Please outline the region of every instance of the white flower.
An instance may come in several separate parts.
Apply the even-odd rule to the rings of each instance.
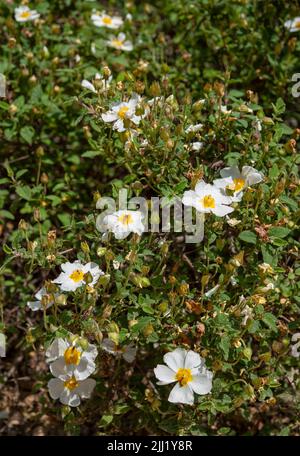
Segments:
[[[40,15],[36,10],[32,10],[27,6],[22,6],[15,8],[15,20],[18,22],[23,22],[32,21],[39,18],[41,16]]]
[[[48,293],[46,289],[43,286],[35,295],[36,301],[31,301],[27,302],[27,306],[32,310],[34,311],[47,309],[53,305],[55,301],[55,297],[57,297],[59,293]]]
[[[84,78],[81,82],[81,86],[93,92],[93,93],[102,92],[108,89],[110,85],[112,78],[112,76],[109,77],[107,81],[105,81],[104,77],[98,73],[97,72],[94,79],[97,81],[102,81],[102,88],[96,88],[93,83],[85,79]]]
[[[195,151],[199,151],[203,148],[204,144],[203,142],[193,142],[191,145],[191,150]]]
[[[220,173],[223,179],[217,179],[213,181],[214,185],[221,189],[225,192],[227,189],[233,191],[232,200],[233,202],[237,202],[241,201],[243,194],[243,190],[246,188],[256,184],[263,180],[263,175],[254,168],[250,166],[243,166],[241,173],[236,165],[231,167],[227,167],[221,170]]]
[[[92,277],[92,282],[88,285],[94,285],[97,281],[101,275],[104,275],[103,271],[101,271],[98,265],[94,263],[90,262],[82,265],[78,259],[72,263],[68,262],[62,264],[61,268],[63,272],[52,282],[55,283],[59,283],[62,291],[74,291],[78,288],[85,284],[85,274],[90,273]]]
[[[100,27],[106,27],[112,29],[116,29],[120,28],[123,24],[123,19],[117,16],[111,16],[103,12],[99,14],[92,14],[91,18],[95,26]]]
[[[286,21],[284,25],[290,32],[293,32],[300,31],[300,17],[296,17],[296,18]]]
[[[131,233],[135,233],[140,235],[144,232],[145,228],[142,222],[143,214],[139,211],[124,210],[120,210],[104,217],[103,222],[105,229],[114,233],[116,239],[124,239]]]
[[[139,95],[134,92],[128,102],[113,103],[111,108],[107,113],[102,114],[102,118],[104,122],[108,123],[113,122],[113,129],[119,131],[117,132],[122,132],[126,130],[126,127],[124,126],[124,122],[126,119],[132,121],[135,125],[139,125],[141,119],[147,115],[147,109],[142,116],[135,115],[136,108],[141,99]]]
[[[194,393],[202,395],[210,393],[212,386],[212,373],[205,368],[204,361],[199,354],[191,350],[187,351],[183,349],[178,348],[164,355],[164,362],[168,365],[158,365],[154,370],[155,375],[159,380],[158,385],[166,385],[172,383],[177,382],[173,388],[169,396],[168,401],[173,403],[194,404]]]
[[[82,381],[78,380],[73,376],[66,376],[63,378],[52,378],[48,383],[48,387],[51,398],[55,400],[59,399],[62,404],[71,406],[72,407],[76,407],[80,405],[81,399],[91,398],[90,397],[95,386],[97,382],[93,379],[86,379]]]
[[[81,343],[80,338],[73,336],[68,339],[56,338],[49,347],[46,352],[47,363],[50,363],[50,370],[53,375],[58,378],[63,379],[67,376],[74,375],[77,380],[83,380],[90,376],[96,370],[95,359],[98,353],[96,346],[88,343]]]
[[[111,36],[109,41],[106,41],[106,43],[109,47],[113,47],[113,48],[122,50],[127,51],[131,51],[133,48],[132,42],[128,40],[126,40],[126,35],[123,33],[119,33],[117,37],[113,36]]]
[[[196,132],[197,132],[203,128],[203,124],[199,123],[200,124],[190,125],[190,126],[186,128],[185,133],[187,133],[187,134],[191,132],[195,133]]]
[[[196,185],[195,190],[186,191],[183,196],[182,201],[184,205],[194,207],[197,211],[205,213],[212,213],[218,216],[224,216],[230,213],[234,210],[232,207],[228,206],[231,202],[231,198],[222,194],[220,190],[216,187],[210,184],[205,183],[202,179]]]
[[[113,354],[117,356],[122,356],[128,363],[132,363],[135,359],[137,350],[135,346],[131,343],[122,347],[119,347],[115,342],[108,338],[104,338],[102,342],[102,348],[107,352]]]

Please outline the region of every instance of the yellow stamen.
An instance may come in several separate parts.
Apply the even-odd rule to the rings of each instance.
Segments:
[[[79,382],[75,379],[74,375],[72,378],[64,382],[64,386],[71,391],[75,389],[77,386],[78,388]]]
[[[245,180],[241,178],[235,178],[233,179],[234,185],[234,191],[238,192],[239,191],[243,189],[245,185]]]
[[[299,28],[300,30],[300,20],[295,23],[295,28]]]
[[[26,19],[29,17],[30,17],[31,14],[30,11],[23,11],[20,15],[21,18]]]
[[[122,119],[124,119],[129,109],[127,106],[123,106],[119,109],[118,114],[118,116]]]
[[[215,199],[210,195],[208,195],[204,197],[201,202],[202,202],[202,203],[205,209],[206,208],[214,208],[215,206]]]
[[[75,282],[79,282],[79,281],[83,280],[84,276],[84,272],[78,269],[77,269],[73,271],[69,277],[70,278]]]
[[[133,222],[133,218],[131,214],[122,214],[122,215],[118,217],[118,221],[122,223],[123,225],[127,225],[127,226]]]
[[[182,386],[186,386],[191,380],[192,382],[193,377],[191,373],[191,369],[181,368],[177,371],[176,375],[176,379],[180,384]]]
[[[107,16],[104,16],[102,19],[103,23],[107,25],[111,25],[112,24],[112,20],[111,17]]]
[[[123,41],[118,39],[113,39],[111,42],[112,45],[116,47],[121,47],[123,45]]]
[[[65,352],[64,355],[65,363],[68,365],[72,364],[77,365],[79,364],[81,356],[81,353],[74,346],[70,346]]]

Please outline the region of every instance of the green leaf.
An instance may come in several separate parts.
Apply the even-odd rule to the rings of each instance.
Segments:
[[[12,213],[6,210],[0,210],[0,216],[4,218],[11,219],[9,220],[14,220],[15,217],[14,216]]]
[[[100,420],[99,424],[101,427],[105,427],[109,425],[113,420],[113,416],[111,415],[103,415]]]
[[[35,134],[35,130],[32,128],[34,127],[26,126],[22,128],[21,127],[20,133],[21,137],[30,145],[32,144],[32,141]]]
[[[291,230],[285,227],[273,227],[269,229],[268,233],[271,237],[284,238],[291,232]]]
[[[82,157],[89,158],[93,158],[99,155],[101,155],[101,151],[97,150],[99,151],[87,151],[82,154]]]
[[[251,231],[248,230],[241,232],[238,237],[240,238],[239,239],[245,242],[253,244],[256,244],[257,238],[257,236]]]
[[[277,332],[277,328],[276,323],[277,323],[277,319],[272,313],[268,312],[266,312],[263,317],[262,319],[265,324],[272,330]]]
[[[28,201],[31,200],[32,196],[32,191],[30,187],[28,186],[18,186],[16,189],[16,193],[22,198]]]

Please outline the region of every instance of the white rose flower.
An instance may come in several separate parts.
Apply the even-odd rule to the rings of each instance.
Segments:
[[[78,288],[85,284],[84,276],[88,273],[90,273],[92,277],[92,282],[88,285],[95,285],[100,276],[104,274],[97,264],[90,262],[82,265],[78,259],[72,263],[68,262],[62,264],[61,268],[63,272],[54,280],[51,282],[59,284],[62,291],[74,291]]]
[[[55,400],[59,399],[62,404],[67,405],[72,407],[76,407],[80,405],[81,399],[86,399],[90,397],[97,382],[93,379],[86,379],[82,381],[78,380],[73,376],[66,376],[63,378],[52,378],[48,383],[48,387],[51,398]]]
[[[21,6],[16,8],[15,9],[15,19],[17,22],[21,22],[21,23],[35,20],[39,18],[41,16],[40,15],[36,10],[32,10],[27,6]]]
[[[204,361],[199,354],[191,350],[187,351],[183,349],[178,348],[164,355],[164,362],[168,365],[158,365],[154,370],[155,375],[159,381],[158,385],[166,385],[172,383],[177,382],[171,391],[168,400],[169,402],[176,403],[188,404],[192,405],[194,402],[194,393],[201,395],[210,393],[212,386],[212,373],[205,368]]]
[[[107,112],[102,115],[102,120],[107,123],[113,122],[113,129],[119,131],[117,132],[122,132],[126,130],[123,122],[127,119],[134,123],[135,125],[139,125],[141,119],[147,115],[149,111],[146,109],[144,114],[141,116],[137,116],[135,113],[137,107],[142,98],[137,94],[133,93],[129,101],[125,102],[113,103],[111,109]]]
[[[120,28],[123,24],[123,19],[117,16],[111,16],[107,14],[103,12],[99,14],[94,13],[91,17],[92,21],[96,27],[106,27],[112,29],[116,29]]]
[[[105,229],[114,233],[116,239],[124,239],[131,233],[135,233],[140,235],[144,232],[145,228],[142,222],[143,215],[140,211],[120,210],[109,215],[105,216],[103,220],[103,224]]]
[[[288,20],[284,24],[287,29],[291,32],[295,32],[300,31],[300,17],[295,17],[294,19]]]
[[[220,173],[223,179],[217,179],[213,181],[214,185],[225,192],[227,189],[233,191],[233,195],[231,197],[233,202],[237,202],[241,201],[243,194],[243,190],[246,188],[256,184],[263,180],[263,175],[258,171],[254,168],[250,166],[243,166],[241,172],[237,166],[233,166],[231,167],[227,167],[221,170]]]
[[[114,47],[113,48],[126,51],[130,51],[133,50],[133,46],[131,41],[127,40],[126,39],[126,35],[123,33],[119,33],[117,37],[113,36],[109,37],[111,38],[105,43],[110,47]]]
[[[182,201],[184,205],[194,207],[198,211],[204,213],[212,213],[218,216],[224,216],[230,213],[234,210],[232,207],[228,206],[231,202],[231,198],[225,195],[216,187],[210,184],[205,183],[202,179],[196,185],[195,190],[186,191],[183,196]]]
[[[84,350],[80,344],[80,339],[75,337],[71,339],[56,338],[49,347],[46,352],[46,362],[50,364],[50,370],[53,375],[58,378],[64,379],[65,376],[74,375],[79,380],[83,380],[90,376],[96,370],[95,359],[98,353],[96,346],[88,343]]]

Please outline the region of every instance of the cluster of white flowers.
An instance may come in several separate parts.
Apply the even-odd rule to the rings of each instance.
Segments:
[[[186,191],[183,196],[182,201],[184,205],[194,207],[198,212],[205,213],[212,213],[218,216],[225,216],[232,212],[235,209],[229,205],[234,202],[240,202],[243,196],[243,192],[246,188],[263,181],[263,175],[251,166],[243,166],[242,171],[241,172],[237,166],[233,166],[222,169],[220,173],[222,178],[214,180],[212,184],[205,183],[202,179],[195,185],[195,190]]]
[[[100,13],[99,12],[95,12],[91,15],[91,19],[93,23],[96,27],[103,27],[108,28],[114,30],[119,29],[124,23],[122,18],[118,16],[111,16],[104,11]],[[126,35],[122,32],[115,36],[111,35],[106,42],[108,46],[119,50],[130,51],[134,48],[133,47],[132,42],[126,39]]]
[[[56,338],[49,347],[46,352],[46,361],[50,366],[50,370],[54,378],[50,379],[48,383],[49,394],[53,400],[59,399],[62,404],[74,407],[80,405],[81,399],[85,399],[90,397],[96,384],[95,380],[88,377],[96,370],[95,358],[99,355],[96,346],[88,343],[85,339],[71,335],[68,339]]]

